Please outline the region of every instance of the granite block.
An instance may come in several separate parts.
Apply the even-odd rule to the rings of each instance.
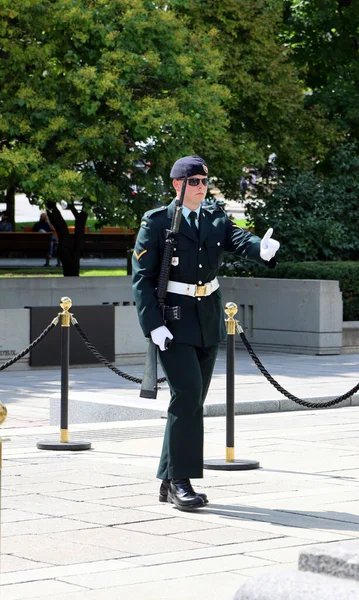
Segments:
[[[318,574],[289,571],[281,573],[276,572],[271,575],[265,575],[252,579],[241,587],[234,596],[234,600],[358,600],[359,596],[359,586],[356,582],[340,580],[329,576]]]
[[[301,552],[299,559],[299,569],[302,571],[309,571],[317,573],[324,573],[339,578],[344,578],[353,579],[359,582],[359,544],[359,540],[350,540],[346,542],[338,542],[312,546]],[[359,597],[359,583],[358,584],[358,599]]]

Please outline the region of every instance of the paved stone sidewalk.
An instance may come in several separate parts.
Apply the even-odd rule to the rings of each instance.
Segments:
[[[344,394],[359,383],[359,355],[355,354],[336,356],[313,356],[259,352],[259,357],[272,376],[288,391],[301,398],[318,398],[324,400]],[[6,427],[23,427],[49,424],[49,414],[50,398],[60,393],[61,379],[60,369],[36,369],[17,371],[16,365],[0,372],[0,399],[9,407],[9,415],[6,423]],[[139,399],[139,384],[134,384],[116,375],[104,366],[98,365],[92,367],[80,368],[70,367],[69,384],[70,411],[72,398],[93,399],[98,402],[123,404],[131,407],[148,406],[161,411],[155,418],[166,411],[169,397],[168,385],[161,384],[157,400],[151,401]],[[288,400],[271,385],[259,371],[245,350],[236,352],[235,379],[235,399],[241,412],[260,412],[290,410],[298,410],[299,406]],[[222,404],[222,414],[225,414],[226,390],[226,351],[222,348],[219,353],[205,408],[214,412],[216,407]],[[120,370],[141,379],[143,373],[143,365],[120,365]],[[353,404],[359,402],[359,394],[352,399]]]
[[[158,483],[154,478],[165,421],[155,420],[79,425],[73,428],[72,439],[92,440],[93,450],[76,453],[41,451],[36,448],[36,442],[57,433],[54,427],[0,427],[12,439],[4,445],[3,479],[1,600],[52,600],[152,600],[170,597],[174,600],[193,600],[199,598],[231,600],[239,587],[253,575],[294,567],[301,548],[312,544],[357,538],[359,533],[359,470],[358,466],[359,414],[357,407],[337,410],[294,412],[241,416],[236,418],[236,457],[258,459],[262,468],[247,472],[205,471],[204,481],[195,481],[195,487],[206,491],[210,500],[208,507],[194,513],[185,513],[157,501]],[[206,418],[205,454],[207,458],[222,458],[225,452],[225,418]]]

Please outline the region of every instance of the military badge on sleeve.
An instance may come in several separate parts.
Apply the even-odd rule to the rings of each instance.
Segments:
[[[145,249],[138,253],[134,250],[134,254],[137,260],[139,260],[143,254],[144,255],[147,251],[147,249]]]

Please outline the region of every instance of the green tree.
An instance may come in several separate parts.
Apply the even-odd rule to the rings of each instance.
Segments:
[[[320,106],[326,113],[330,122],[335,125],[339,134],[343,136],[349,135],[351,139],[359,140],[359,105],[357,101],[359,86],[359,0],[307,0],[300,2],[296,0],[285,0],[285,13],[283,39],[292,47],[293,59],[301,75],[307,90],[306,103],[307,107]]]
[[[267,163],[269,154],[276,154],[278,163],[284,166],[305,165],[308,157],[325,155],[328,142],[334,135],[327,121],[325,111],[315,104],[310,109],[305,107],[305,88],[297,67],[293,61],[293,50],[282,36],[284,8],[284,0],[224,0],[220,2],[213,0],[174,0],[168,4],[186,20],[187,25],[197,30],[201,28],[211,36],[223,60],[223,64],[220,82],[231,92],[225,99],[225,105],[229,118],[232,143],[223,156],[221,167],[218,171],[220,188],[231,198],[240,198],[239,181],[243,167],[263,168]]]
[[[359,248],[357,235],[359,200],[359,105],[357,101],[359,86],[359,0],[335,0],[328,2],[321,0],[285,0],[285,10],[281,38],[291,49],[293,62],[306,90],[304,107],[308,114],[314,109],[325,115],[328,125],[327,147],[319,155],[314,151],[305,168],[287,171],[281,168],[280,162],[264,170],[260,183],[255,191],[255,199],[248,204],[248,211],[259,235],[269,223],[276,228],[275,234],[282,242],[281,259],[294,261],[323,260],[358,260]]]
[[[190,29],[169,9],[165,0],[81,0],[0,0],[0,188],[24,192],[31,201],[47,208],[59,236],[59,252],[65,275],[78,275],[80,258],[84,242],[84,228],[89,211],[103,223],[119,223],[136,228],[141,213],[169,195],[168,172],[170,163],[185,153],[201,153],[210,161],[231,144],[223,101],[228,92],[218,81],[222,60],[210,35]],[[57,207],[59,201],[67,203],[75,218],[75,246],[71,245],[68,229]]]

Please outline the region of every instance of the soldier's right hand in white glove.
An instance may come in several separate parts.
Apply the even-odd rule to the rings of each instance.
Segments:
[[[166,339],[172,340],[173,339],[173,335],[172,334],[166,326],[161,326],[151,331],[150,335],[154,344],[158,345],[161,351],[162,350],[163,351],[167,349],[165,345],[166,341]]]

